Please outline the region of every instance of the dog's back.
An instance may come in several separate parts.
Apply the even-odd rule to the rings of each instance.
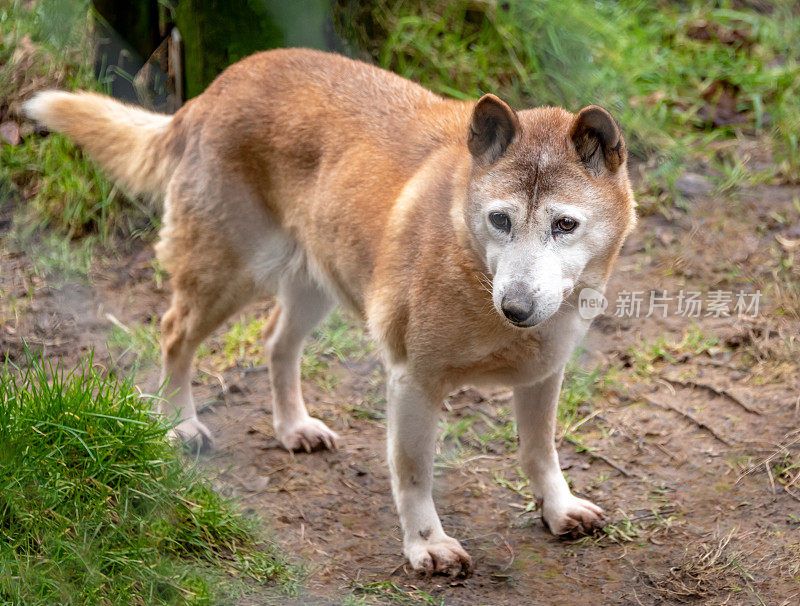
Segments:
[[[368,284],[390,211],[405,185],[435,150],[450,148],[468,162],[465,144],[471,104],[444,99],[392,73],[339,56],[308,50],[277,50],[257,54],[227,69],[201,97],[189,103],[185,110],[188,121],[201,131],[194,141],[209,162],[219,162],[249,181],[265,207],[291,232],[324,268],[341,296],[363,311],[363,292]],[[334,252],[348,250],[346,255]]]
[[[370,278],[389,212],[404,186],[434,149],[463,146],[471,104],[442,98],[390,72],[337,55],[302,49],[280,49],[256,54],[228,67],[201,96],[191,100],[171,118],[132,107],[92,93],[44,92],[28,103],[28,114],[49,127],[67,133],[131,192],[167,197],[166,238],[177,237],[176,217],[189,221],[181,206],[192,197],[192,210],[200,221],[224,216],[235,219],[252,211],[241,198],[257,199],[263,209],[312,255],[344,302],[363,311],[363,292]],[[166,266],[175,266],[174,255],[165,252]],[[230,240],[238,240],[235,226],[228,226]],[[348,249],[346,257],[331,251]],[[159,250],[173,248],[165,241]]]

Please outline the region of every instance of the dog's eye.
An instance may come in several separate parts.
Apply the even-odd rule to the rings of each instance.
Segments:
[[[568,233],[574,230],[578,226],[578,222],[571,218],[567,217],[563,217],[555,221],[553,225],[554,231],[556,231],[564,233]]]
[[[510,232],[511,228],[511,221],[508,215],[504,213],[498,212],[494,212],[489,214],[489,219],[493,226],[499,230],[506,233]]]

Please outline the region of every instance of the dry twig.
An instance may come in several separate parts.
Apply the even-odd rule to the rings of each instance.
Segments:
[[[662,377],[665,381],[671,384],[686,388],[701,388],[715,395],[729,400],[751,414],[762,415],[763,413],[747,404],[727,390],[717,388],[709,384],[699,382],[692,380],[680,380],[667,377]]]
[[[670,410],[681,416],[706,431],[723,444],[727,446],[732,446],[732,443],[703,421],[695,417],[689,413],[681,410],[670,404],[666,404],[658,402],[646,396],[642,395],[641,397],[650,404],[665,410]]]
[[[633,475],[623,467],[618,464],[604,455],[587,447],[576,440],[565,435],[564,439],[572,444],[581,448],[591,457],[602,461],[616,470],[626,477],[630,477]]]
[[[749,466],[737,479],[736,485],[745,477],[751,474],[763,466],[767,474],[773,494],[775,494],[775,483],[771,465],[776,459],[799,456],[797,452],[800,448],[800,429],[795,429],[787,434],[772,453]],[[782,487],[787,494],[795,500],[800,501],[800,494],[793,489],[794,485],[800,480],[800,466],[796,463],[787,467],[779,476],[782,482]],[[789,473],[794,469],[794,474]]]
[[[745,555],[731,549],[729,545],[736,529],[732,529],[727,536],[716,538],[713,543],[702,542],[695,547],[689,547],[677,565],[669,568],[667,572],[660,574],[638,571],[647,577],[651,585],[670,603],[728,603],[732,595],[737,594],[743,583],[763,605],[763,602],[750,581],[750,575],[741,565],[741,561]]]

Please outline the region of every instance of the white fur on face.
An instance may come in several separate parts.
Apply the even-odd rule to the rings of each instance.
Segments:
[[[494,308],[502,315],[502,300],[512,287],[518,290],[521,284],[534,303],[533,314],[526,324],[532,326],[543,322],[558,311],[567,295],[579,284],[595,283],[600,277],[590,271],[584,276],[584,271],[594,258],[604,254],[611,231],[597,204],[576,205],[564,203],[553,196],[542,199],[530,213],[526,202],[517,198],[494,199],[475,207],[470,222],[477,241],[482,245],[487,267],[491,273],[493,285],[492,291]],[[488,217],[494,212],[502,212],[509,216],[512,225],[510,233],[505,233],[493,226]],[[575,219],[579,224],[571,233],[561,233],[553,230],[553,223],[564,217]]]

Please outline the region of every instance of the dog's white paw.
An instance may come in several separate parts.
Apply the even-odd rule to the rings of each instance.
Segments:
[[[206,426],[196,418],[190,418],[181,422],[168,432],[167,436],[171,441],[181,443],[191,450],[202,451],[209,449],[213,444],[212,434]]]
[[[283,447],[290,451],[303,450],[307,452],[322,448],[332,449],[336,447],[336,441],[340,437],[321,421],[312,417],[308,417],[290,425],[276,428],[277,437]]]
[[[472,559],[456,539],[444,535],[439,538],[432,540],[420,540],[406,546],[404,550],[406,556],[414,570],[426,574],[432,574],[436,573],[457,576],[466,576],[472,572]]]
[[[587,500],[570,495],[549,502],[545,500],[542,504],[542,518],[551,533],[558,536],[576,537],[591,533],[605,525],[606,519],[603,509]]]

